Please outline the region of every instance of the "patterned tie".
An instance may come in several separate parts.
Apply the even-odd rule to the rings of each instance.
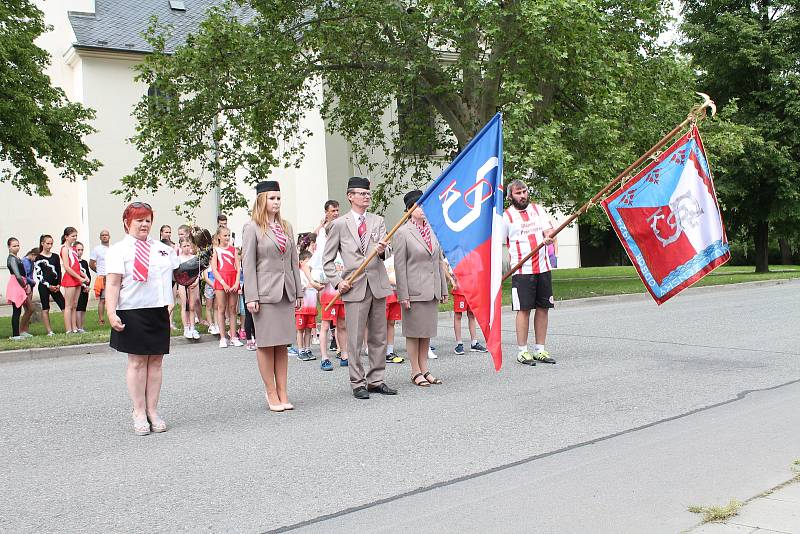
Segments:
[[[430,229],[429,225],[428,225],[423,222],[417,226],[429,250],[432,251],[432,245]]]
[[[270,226],[275,236],[279,249],[281,253],[285,253],[287,241],[287,237],[283,230],[283,227],[278,223],[270,223]]]
[[[151,243],[146,240],[141,240],[137,239],[136,242],[135,254],[132,277],[134,281],[145,282],[148,278]]]
[[[362,253],[366,253],[366,235],[367,231],[365,219],[365,215],[360,215],[359,218],[358,234],[359,234],[361,245],[361,249]]]

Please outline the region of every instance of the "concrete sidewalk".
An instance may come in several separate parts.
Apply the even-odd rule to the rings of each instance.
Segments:
[[[772,533],[791,534],[800,533],[800,481],[796,478],[787,483],[748,501],[735,516],[721,522],[705,523],[686,532],[693,534],[767,534]]]

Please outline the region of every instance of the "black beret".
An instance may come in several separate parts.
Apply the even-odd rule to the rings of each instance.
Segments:
[[[354,176],[354,177],[349,178],[347,188],[350,189],[357,188],[369,190],[370,188],[370,183],[367,178]]]
[[[405,194],[403,199],[406,209],[408,209],[416,202],[422,197],[423,193],[419,190],[414,190]]]
[[[271,181],[264,181],[257,184],[256,189],[256,193],[259,194],[264,192],[273,191],[280,191],[280,187],[278,182],[270,180]]]

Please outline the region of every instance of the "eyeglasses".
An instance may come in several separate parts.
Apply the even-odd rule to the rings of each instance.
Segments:
[[[353,191],[350,193],[363,197],[371,197],[371,192],[367,191]]]
[[[144,207],[144,208],[152,210],[152,208],[148,203],[140,202],[137,201],[130,204],[130,207],[135,208],[139,208]]]

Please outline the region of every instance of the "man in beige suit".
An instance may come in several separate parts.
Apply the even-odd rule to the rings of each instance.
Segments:
[[[323,267],[329,282],[341,293],[345,307],[350,359],[349,368],[351,386],[356,399],[368,399],[370,392],[393,396],[398,392],[384,383],[385,359],[387,336],[385,313],[385,301],[392,291],[383,262],[376,260],[372,261],[363,273],[350,285],[346,280],[374,249],[383,260],[387,245],[385,240],[386,230],[383,218],[366,211],[371,202],[370,183],[365,177],[351,177],[348,182],[347,197],[352,210],[330,223],[323,256]],[[366,330],[368,334],[367,341],[370,365],[369,370],[365,373],[361,359],[361,350]],[[341,254],[344,270],[338,273],[334,263],[337,253]]]

